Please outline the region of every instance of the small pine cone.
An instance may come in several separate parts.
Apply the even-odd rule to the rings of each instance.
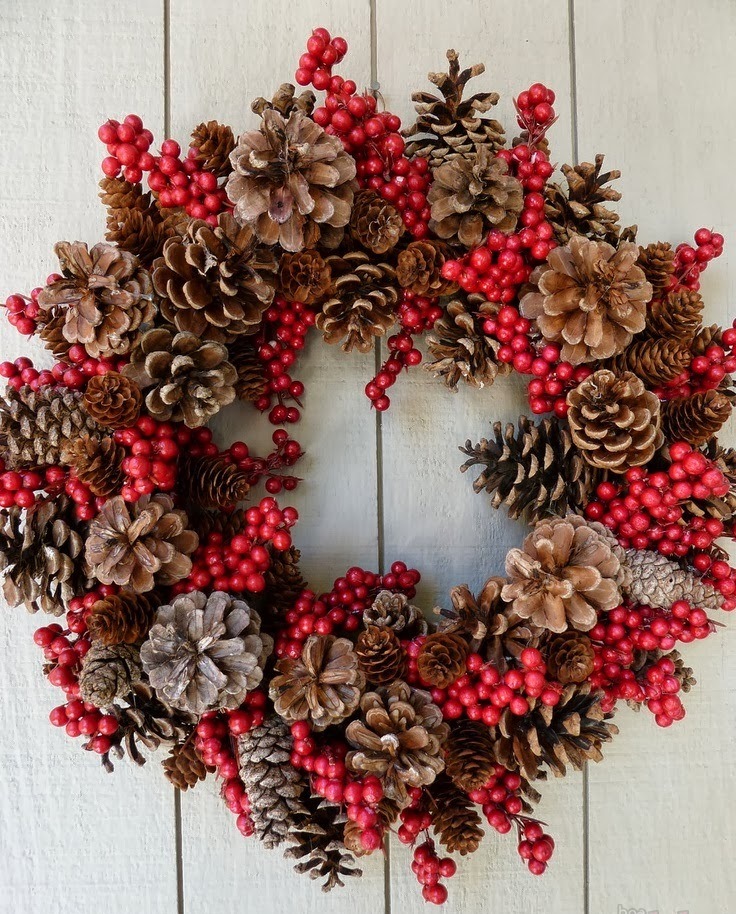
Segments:
[[[101,440],[84,435],[69,443],[62,456],[63,461],[74,469],[78,479],[89,488],[93,495],[106,498],[118,493],[123,486],[125,475],[122,469],[122,464],[126,455],[125,448],[112,437],[106,437]]]
[[[723,341],[722,336],[722,328],[715,324],[706,327],[702,327],[695,335],[692,342],[691,353],[693,357],[703,355],[709,346],[714,344],[718,345],[722,345]]]
[[[139,417],[143,398],[142,393],[136,383],[117,372],[112,371],[102,375],[96,375],[91,378],[87,385],[82,402],[87,413],[102,426],[112,429],[126,428],[133,425]]]
[[[548,670],[551,676],[563,684],[580,683],[586,680],[592,674],[595,655],[590,638],[582,632],[571,631],[550,638],[545,648],[545,653]]]
[[[190,146],[197,150],[195,159],[201,170],[212,172],[219,177],[227,176],[231,170],[229,158],[236,144],[232,129],[228,126],[219,124],[217,121],[213,120],[206,123],[199,124],[192,133]]]
[[[228,513],[217,510],[211,511],[204,510],[197,513],[197,531],[203,543],[211,532],[221,533],[226,540],[230,539],[237,534],[242,532],[247,523],[244,509],[240,508]]]
[[[161,253],[168,236],[166,229],[157,214],[135,208],[110,211],[107,222],[106,240],[114,244],[120,249],[136,256],[143,265],[150,265]]]
[[[675,343],[672,339],[642,339],[634,342],[608,363],[607,367],[616,374],[628,371],[636,375],[650,388],[663,386],[680,375],[688,366],[692,357],[687,341]]]
[[[294,871],[299,874],[306,874],[312,879],[323,879],[322,892],[329,892],[336,886],[344,887],[343,877],[360,877],[363,871],[356,867],[356,861],[345,844],[344,838],[347,815],[340,806],[318,798],[308,797],[305,802],[306,808],[304,815],[294,817],[287,838],[290,845],[284,852],[285,859],[296,860]]]
[[[449,853],[458,853],[462,856],[475,852],[478,848],[484,833],[481,827],[481,819],[474,804],[464,791],[460,790],[446,775],[440,774],[432,784],[425,788],[429,795],[433,829],[439,841]]]
[[[280,261],[279,283],[282,292],[287,300],[312,305],[321,300],[326,296],[330,289],[332,281],[331,269],[329,265],[318,251],[313,249],[308,249],[300,252],[283,254]]]
[[[446,745],[445,772],[458,788],[466,792],[477,790],[487,784],[493,774],[496,761],[493,752],[493,741],[488,727],[484,723],[468,720],[463,720],[453,724]]]
[[[99,708],[106,708],[112,705],[116,698],[124,698],[129,695],[133,686],[141,680],[140,656],[138,648],[124,644],[109,646],[98,642],[90,647],[83,659],[79,677],[80,695],[83,700],[92,704]]]
[[[399,804],[385,796],[374,808],[378,818],[375,828],[383,835],[394,825],[398,818],[400,810]],[[362,841],[363,830],[358,823],[348,819],[344,827],[344,842],[347,849],[357,858],[373,852],[366,849]]]
[[[667,656],[675,663],[675,669],[673,674],[680,683],[681,692],[688,693],[697,682],[693,674],[693,669],[685,665],[682,657],[678,650],[673,650]]]
[[[359,667],[365,675],[367,682],[374,685],[388,685],[396,679],[404,679],[405,657],[400,641],[392,629],[378,626],[369,626],[360,635],[357,640],[355,650],[358,657]]]
[[[557,241],[564,246],[576,235],[586,236],[592,240],[605,241],[616,247],[619,240],[620,230],[618,213],[603,204],[620,201],[621,194],[612,187],[606,185],[620,177],[620,171],[616,170],[601,174],[604,156],[599,154],[595,158],[595,163],[581,163],[575,166],[565,165],[561,167],[568,186],[565,191],[557,184],[548,184],[545,189],[545,215],[553,227]]]
[[[355,196],[350,221],[350,234],[358,243],[375,254],[384,254],[395,247],[404,231],[404,226],[401,214],[394,206],[386,201],[374,190],[367,189],[359,191]]]
[[[465,673],[466,661],[469,650],[467,641],[461,636],[457,634],[442,632],[437,632],[428,636],[423,643],[417,658],[417,668],[422,679],[433,686],[444,689],[448,687]]]
[[[99,196],[103,204],[111,214],[116,211],[136,209],[143,213],[151,214],[155,209],[155,205],[149,192],[144,192],[141,183],[133,184],[119,177],[106,177],[99,182],[100,191]]]
[[[278,614],[292,607],[302,590],[306,589],[307,583],[300,572],[299,563],[301,555],[299,550],[292,546],[287,551],[275,553],[272,557],[270,566],[265,574],[269,607]]]
[[[193,743],[189,742],[182,745],[177,745],[171,748],[168,758],[162,761],[165,776],[178,790],[185,791],[206,778],[208,769],[194,747]]]
[[[151,627],[155,613],[162,602],[161,596],[156,590],[143,594],[139,594],[127,591],[98,600],[92,607],[86,619],[89,635],[92,640],[110,646],[123,643],[134,644],[146,637]]]
[[[241,335],[234,341],[228,344],[228,359],[235,369],[237,378],[234,384],[237,397],[244,401],[254,402],[268,391],[268,381],[264,373],[264,363],[259,359],[257,350],[250,338]]]
[[[671,278],[674,272],[675,253],[668,242],[652,243],[644,247],[640,246],[637,264],[643,269],[647,280],[652,286],[655,299],[662,295],[669,287]]]
[[[233,506],[245,498],[250,488],[247,474],[232,463],[227,463],[222,457],[191,457],[183,454],[179,460],[178,474],[177,478],[179,490],[187,495],[189,502],[203,508],[216,508],[225,509]]]
[[[668,610],[676,601],[683,600],[692,606],[708,610],[720,609],[723,604],[723,595],[710,584],[661,554],[647,550],[626,549],[625,553],[627,566],[631,575],[630,582],[623,587],[624,595],[633,603]]]
[[[669,441],[684,440],[696,447],[706,443],[721,428],[731,415],[732,405],[729,397],[717,390],[713,389],[697,393],[687,398],[671,400],[663,403],[663,428]]]
[[[384,589],[378,593],[372,605],[363,612],[363,622],[366,627],[374,625],[390,628],[403,639],[408,639],[427,633],[428,627],[420,609],[410,604],[404,594],[396,594]]]
[[[412,241],[398,256],[397,265],[397,278],[400,285],[418,295],[433,297],[454,294],[458,288],[457,284],[442,277],[441,272],[446,261],[452,257],[451,249],[444,242],[431,240]]]
[[[62,311],[49,318],[45,324],[41,327],[39,334],[45,345],[45,348],[52,353],[55,358],[59,361],[70,362],[68,354],[72,344],[66,338],[64,334],[64,328],[66,321],[65,315]]]
[[[264,111],[268,109],[273,109],[279,112],[283,117],[287,117],[294,111],[300,111],[307,115],[311,115],[315,105],[316,99],[314,93],[310,90],[303,91],[299,95],[295,95],[295,86],[289,83],[283,83],[279,88],[271,100],[261,97],[256,98],[251,104],[251,110],[259,115],[263,115]]]
[[[702,298],[698,292],[686,289],[676,292],[671,292],[664,297],[655,299],[651,302],[647,318],[647,330],[650,336],[663,338],[680,342],[693,339],[701,324],[704,304]]]

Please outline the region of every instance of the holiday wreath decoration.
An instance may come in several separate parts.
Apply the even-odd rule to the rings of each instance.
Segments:
[[[448,854],[468,855],[481,844],[483,819],[500,834],[516,829],[519,853],[533,875],[545,872],[555,844],[533,813],[539,782],[601,759],[618,702],[647,708],[663,728],[685,716],[680,697],[695,681],[676,648],[716,631],[716,613],[736,607],[736,574],[716,540],[735,534],[736,453],[714,437],[732,411],[736,330],[703,325],[699,275],[722,248],[722,236],[700,228],[694,245],[637,244],[635,227],[622,228],[612,205],[620,198],[599,155],[593,164],[563,165],[564,183],[555,182],[546,133],[555,120],[553,92],[537,82],[515,100],[521,134],[510,143],[491,113],[497,94],[468,92],[482,65],[461,70],[456,52],[447,51],[448,71],[429,75],[435,89],[413,94],[418,119],[408,130],[372,96],[332,72],[348,45],[321,28],[312,32],[295,81],[326,93],[323,103],[287,84],[253,103],[254,121],[238,136],[215,120],[195,127],[187,154],[170,138],[153,155],[153,137],[136,115],[102,125],[106,241],[58,243],[59,270],[29,296],[10,295],[6,314],[21,334],[39,336],[57,363],[38,371],[26,357],[0,365],[8,384],[0,402],[0,557],[6,601],[59,618],[35,632],[49,681],[66,695],[50,720],[112,766],[165,746],[164,774],[182,791],[215,774],[241,832],[276,847],[327,890],[360,873],[355,858],[381,850],[389,830],[414,849],[412,866],[428,902],[443,903],[456,864]],[[414,341],[426,332],[430,371],[453,390],[462,382],[481,389],[512,370],[527,375],[531,418],[493,426],[491,438],[465,443],[465,470],[478,468],[474,489],[529,523],[529,533],[476,593],[459,584],[431,622],[414,603],[420,573],[397,561],[383,575],[352,566],[321,596],[307,588],[290,532],[298,515],[274,496],[294,489],[301,446],[279,427],[267,457],[254,456],[243,441],[218,447],[207,423],[236,398],[250,401],[277,426],[297,421],[305,387],[291,375],[312,326],[330,343],[365,352],[387,336],[388,359],[365,389],[374,408],[385,410],[398,375],[423,359]]]

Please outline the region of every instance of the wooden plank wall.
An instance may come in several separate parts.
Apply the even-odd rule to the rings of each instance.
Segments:
[[[312,26],[325,25],[348,38],[351,48],[344,70],[368,87],[376,79],[388,107],[410,121],[410,89],[425,87],[425,73],[443,68],[445,46],[455,46],[465,64],[483,60],[488,68],[478,88],[501,91],[500,116],[512,129],[511,96],[539,79],[557,90],[559,120],[551,137],[557,163],[606,151],[611,166],[622,169],[622,219],[638,222],[642,240],[685,240],[704,222],[736,242],[736,193],[733,180],[736,8],[730,0],[672,0],[665,6],[640,0],[402,0],[272,0],[268,4],[245,0],[140,0],[129,8],[71,0],[24,0],[0,9],[0,264],[0,295],[33,287],[54,267],[52,245],[59,239],[97,241],[104,221],[95,195],[101,149],[95,131],[104,118],[139,112],[159,139],[166,129],[183,142],[194,123],[214,117],[239,129],[251,123],[250,100],[292,77],[295,60]],[[103,909],[110,914],[174,914],[344,911],[412,914],[423,906],[406,849],[393,841],[387,860],[368,860],[364,881],[326,897],[280,858],[239,837],[211,782],[176,801],[153,762],[140,771],[124,764],[110,778],[45,718],[58,698],[41,677],[39,652],[30,641],[37,621],[5,608],[0,621],[0,912],[58,914]],[[736,796],[730,765],[736,744],[736,637],[729,630],[687,650],[701,683],[689,697],[687,720],[667,731],[658,731],[647,714],[620,713],[621,735],[608,752],[609,762],[547,786],[541,812],[558,841],[554,862],[542,880],[526,874],[510,840],[492,835],[450,884],[449,913],[614,914],[619,911],[730,914],[736,892],[732,811]],[[419,370],[394,388],[392,409],[376,422],[361,391],[373,371],[373,357],[344,357],[314,342],[301,370],[309,398],[297,435],[307,450],[304,485],[292,500],[304,516],[296,533],[312,583],[322,588],[353,562],[372,568],[400,557],[424,572],[421,595],[427,607],[441,602],[452,583],[480,584],[522,534],[522,527],[493,512],[457,471],[459,442],[486,433],[489,420],[515,420],[525,404],[522,385],[508,378],[488,391],[450,395]],[[713,320],[729,323],[735,314],[736,257],[729,247],[702,284]],[[270,431],[249,412],[233,406],[217,427],[222,436],[266,445]],[[11,358],[39,348],[25,344],[2,322],[0,354]]]

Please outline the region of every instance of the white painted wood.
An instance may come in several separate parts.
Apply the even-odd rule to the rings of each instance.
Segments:
[[[701,283],[709,320],[728,326],[736,315],[736,203],[730,151],[736,140],[736,126],[729,114],[736,101],[732,75],[736,43],[736,7],[726,0],[697,4],[675,0],[665,9],[628,0],[604,4],[575,3],[579,153],[585,161],[600,150],[607,153],[607,165],[622,170],[620,210],[625,223],[638,222],[641,244],[656,240],[692,241],[692,232],[703,225],[714,227],[726,236],[726,254],[710,265]],[[590,910],[605,912],[626,909],[723,914],[733,911],[736,881],[731,863],[734,852],[733,810],[736,792],[729,770],[736,745],[733,722],[736,712],[736,673],[734,620],[720,614],[729,627],[704,642],[682,648],[687,663],[694,668],[699,685],[685,699],[689,717],[661,732],[648,714],[620,713],[621,734],[608,753],[608,762],[590,769]],[[733,444],[733,423],[723,437]]]
[[[469,437],[476,441],[489,432],[489,421],[516,421],[527,409],[524,386],[517,377],[501,379],[488,390],[463,390],[453,395],[422,369],[415,369],[391,388],[392,406],[383,418],[383,459],[386,563],[401,557],[424,574],[420,595],[426,609],[444,601],[450,586],[465,582],[475,589],[491,574],[502,573],[505,552],[523,536],[523,527],[491,508],[487,499],[472,493],[471,474],[461,475],[458,470],[463,458],[456,448]],[[460,55],[461,67],[484,61],[487,71],[470,91],[495,90],[502,95],[497,112],[510,137],[517,133],[511,98],[539,79],[557,91],[559,120],[550,135],[555,161],[568,161],[571,153],[568,24],[566,0],[482,3],[460,0],[450,3],[377,1],[378,79],[387,108],[399,114],[408,126],[414,119],[409,95],[416,89],[431,89],[425,74],[446,69],[445,49],[453,46]],[[482,849],[460,862],[458,875],[448,882],[448,911],[473,913],[492,909],[515,914],[552,911],[579,914],[583,911],[583,859],[582,776],[574,775],[565,781],[541,785],[545,798],[539,810],[557,841],[557,850],[549,871],[541,878],[531,876],[517,855],[514,836],[498,836],[489,826]],[[418,884],[409,868],[411,853],[395,841],[391,857],[391,893],[394,911],[413,912],[425,909]]]
[[[151,911],[172,914],[176,911],[174,797],[155,760],[142,769],[124,763],[110,776],[102,770],[97,756],[83,752],[80,744],[49,725],[47,715],[63,696],[41,676],[42,656],[31,640],[33,631],[49,619],[4,607],[0,619],[2,650],[0,665],[0,911],[30,914],[63,914],[100,907],[117,914]],[[5,142],[0,167],[0,295],[29,290],[56,267],[52,244],[61,239],[95,241],[101,239],[105,213],[96,198],[103,150],[95,132],[106,117],[138,111],[157,132],[163,124],[163,13],[160,0],[142,0],[131,17],[111,4],[92,4],[74,0],[60,4],[28,0],[17,4],[4,4],[0,17],[0,130]],[[0,350],[4,359],[30,353],[44,367],[53,363],[49,354],[19,337],[3,318],[0,324]]]
[[[261,95],[269,97],[283,81],[292,81],[298,59],[314,26],[322,25],[347,38],[351,50],[338,72],[368,86],[370,79],[370,13],[368,1],[297,4],[281,0],[263,5],[224,0],[208,4],[206,17],[196,0],[172,2],[171,37],[171,112],[173,133],[181,142],[198,122],[215,118],[231,125],[236,133],[255,128],[258,122],[250,110],[250,100]],[[281,502],[295,505],[303,516],[295,531],[295,544],[304,544],[304,568],[313,587],[329,589],[333,580],[354,563],[377,568],[376,448],[375,423],[362,389],[373,373],[372,357],[348,356],[323,344],[315,333],[297,373],[307,387],[303,420],[293,431],[308,453],[296,470],[306,479],[300,488]],[[380,855],[361,862],[365,876],[326,896],[305,877],[295,875],[279,850],[267,851],[254,839],[243,839],[235,828],[234,821],[217,796],[217,786],[213,781],[182,797],[185,911],[195,914],[203,909],[288,911],[343,911],[349,905],[357,912],[383,908],[383,865]],[[250,406],[230,407],[219,428],[222,441],[239,438],[267,447],[272,429]]]

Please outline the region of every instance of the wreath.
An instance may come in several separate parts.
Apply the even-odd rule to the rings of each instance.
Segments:
[[[313,91],[287,84],[251,105],[257,120],[239,136],[214,120],[197,126],[186,154],[172,138],[152,154],[153,137],[136,115],[104,123],[98,135],[107,148],[100,196],[107,210],[106,242],[57,244],[59,270],[29,296],[12,294],[5,303],[9,320],[23,336],[38,335],[57,362],[47,371],[22,358],[0,365],[8,384],[0,403],[0,556],[6,601],[59,618],[35,632],[48,680],[65,694],[49,719],[111,768],[123,755],[142,765],[145,752],[165,745],[164,774],[181,791],[215,773],[240,832],[277,847],[327,890],[360,873],[355,858],[381,850],[390,829],[414,849],[412,866],[427,902],[443,903],[455,861],[480,845],[483,819],[500,834],[515,830],[519,854],[533,875],[545,872],[555,844],[533,812],[539,781],[601,759],[618,702],[648,709],[663,728],[685,716],[681,695],[696,681],[675,647],[715,633],[714,613],[736,607],[736,575],[716,540],[735,533],[736,453],[714,437],[731,412],[736,330],[703,325],[699,275],[722,250],[722,236],[700,228],[692,244],[638,244],[611,206],[620,198],[602,161],[562,167],[565,184],[555,183],[546,134],[555,120],[554,93],[538,82],[515,98],[519,135],[509,144],[491,112],[498,94],[466,92],[483,65],[462,70],[452,50],[447,71],[428,75],[435,89],[413,94],[418,120],[402,133],[399,119],[333,71],[348,49],[345,41],[318,27],[308,41],[294,80],[326,94],[318,108]],[[481,389],[512,370],[527,376],[530,410],[543,418],[494,425],[491,438],[465,443],[466,469],[480,469],[473,488],[531,525],[527,536],[477,594],[460,584],[430,623],[414,602],[420,573],[397,561],[383,574],[352,567],[321,595],[304,581],[290,533],[298,513],[274,497],[295,487],[300,444],[279,427],[271,454],[258,457],[240,440],[221,449],[207,423],[237,397],[250,402],[278,427],[298,421],[305,386],[292,375],[312,326],[331,344],[367,352],[386,335],[388,358],[364,390],[375,410],[388,409],[390,387],[423,357],[416,340],[427,333],[428,370],[453,390],[462,382]]]

